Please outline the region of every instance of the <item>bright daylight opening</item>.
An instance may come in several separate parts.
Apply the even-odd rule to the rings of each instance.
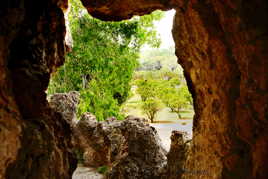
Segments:
[[[156,128],[166,150],[169,150],[171,141],[170,140],[171,132],[174,130],[186,132],[188,138],[192,138],[192,123],[194,112],[192,102],[192,98],[188,90],[184,76],[182,67],[177,63],[177,59],[175,55],[175,46],[172,35],[173,18],[175,14],[175,10],[171,10],[169,11],[163,12],[163,16],[159,21],[155,21],[154,24],[155,29],[158,34],[161,41],[161,45],[158,48],[145,45],[141,48],[139,62],[139,67],[135,70],[132,82],[131,94],[130,98],[126,101],[122,107],[124,114],[137,116],[147,118],[150,125]]]
[[[89,127],[88,132],[77,138],[82,143],[79,149],[75,151],[80,164],[77,172],[89,174],[88,166],[95,168],[100,175],[112,169],[116,172],[115,160],[122,160],[125,156],[134,157],[143,152],[139,147],[146,147],[150,148],[149,152],[138,157],[143,161],[142,157],[146,155],[150,164],[150,157],[153,164],[155,164],[155,156],[161,156],[158,160],[157,166],[163,166],[166,162],[166,153],[170,147],[170,137],[173,130],[186,132],[189,139],[192,135],[192,121],[194,113],[192,97],[188,90],[181,66],[177,64],[175,53],[175,47],[171,31],[175,10],[165,12],[156,11],[149,15],[138,17],[134,17],[130,20],[118,22],[105,22],[91,17],[77,0],[71,0],[72,5],[68,17],[73,44],[72,51],[67,54],[65,64],[53,74],[48,90],[50,101],[63,103],[70,95],[70,103],[58,105],[68,117],[73,112],[73,122],[80,125],[73,130],[79,130],[82,125]],[[154,129],[149,126],[155,127],[163,144],[160,145]],[[135,143],[129,143],[125,141],[133,140],[137,135],[141,135]],[[139,117],[130,121],[128,115]],[[76,104],[78,100],[74,100],[79,93],[79,104]],[[92,121],[84,125],[86,120]],[[69,112],[66,106],[71,106]],[[153,141],[148,143],[148,138]],[[63,96],[57,94],[68,94]],[[118,122],[114,126],[114,121]],[[136,129],[132,131],[131,127]]]

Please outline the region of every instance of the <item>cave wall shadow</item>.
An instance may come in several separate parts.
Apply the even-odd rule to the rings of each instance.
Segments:
[[[188,1],[146,1],[138,0],[134,2],[126,0],[119,3],[111,3],[111,1],[93,1],[83,0],[83,4],[93,16],[105,20],[120,20],[129,18],[134,15],[143,15],[151,12],[156,9],[166,10],[174,7],[177,12],[174,22],[173,35],[176,45],[176,54],[178,58],[178,62],[182,65],[189,88],[193,96],[195,113],[192,146],[183,165],[185,169],[193,171],[206,171],[206,175],[190,176],[191,172],[182,174],[182,178],[267,178],[268,136],[265,132],[268,128],[267,116],[268,106],[268,20],[268,2],[264,0],[252,1]],[[56,2],[52,0],[34,2],[30,0],[10,1],[1,2],[0,11],[0,75],[1,132],[0,177],[13,178],[70,178],[76,162],[71,151],[70,127],[54,112],[48,107],[45,91],[49,81],[50,73],[64,62],[65,44],[64,45],[65,27],[63,11],[67,10],[67,2],[63,0]]]

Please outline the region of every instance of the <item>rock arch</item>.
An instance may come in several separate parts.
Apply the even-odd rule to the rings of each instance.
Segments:
[[[183,66],[186,79],[194,98],[194,105],[195,111],[193,144],[184,165],[184,169],[195,171],[207,171],[208,175],[194,175],[190,172],[185,172],[182,178],[268,178],[267,170],[268,148],[268,81],[268,2],[264,0],[247,1],[243,0],[229,1],[210,0],[204,1],[196,0],[82,0],[88,11],[92,15],[103,20],[120,20],[129,18],[134,15],[143,15],[157,9],[167,10],[172,8],[176,9],[176,16],[174,22],[173,35],[176,45],[176,53],[179,63]],[[45,90],[48,84],[50,73],[64,62],[64,55],[66,47],[64,43],[65,29],[63,12],[68,6],[66,0],[48,0],[40,1],[26,0],[18,1],[13,0],[1,2],[0,8],[0,135],[0,178],[54,178],[68,178],[74,169],[75,161],[71,152],[70,133],[70,126],[48,107],[45,96]]]

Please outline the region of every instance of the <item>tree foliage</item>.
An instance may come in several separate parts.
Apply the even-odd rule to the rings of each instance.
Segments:
[[[182,109],[188,106],[189,104],[187,97],[189,94],[187,87],[184,85],[179,87],[166,86],[161,89],[160,96],[161,99],[164,104],[171,109],[171,111],[177,114],[180,119],[181,117],[181,115],[180,114]]]
[[[158,11],[150,15],[142,17],[136,17],[128,21],[114,22],[104,22],[91,17],[82,6],[79,0],[71,0],[71,9],[69,15],[70,26],[73,39],[73,47],[72,52],[67,55],[65,64],[54,74],[48,90],[49,93],[62,92],[67,92],[71,90],[81,91],[81,102],[79,108],[79,114],[88,111],[96,115],[98,120],[102,120],[113,116],[120,119],[123,117],[119,112],[120,105],[127,99],[130,89],[130,83],[134,71],[138,64],[137,60],[139,56],[139,51],[142,45],[146,43],[154,46],[158,46],[160,42],[156,32],[153,27],[153,21],[161,19],[162,13]]]
[[[179,74],[169,71],[162,70],[164,71],[152,71],[140,73],[136,76],[135,81],[135,85],[137,85],[137,93],[141,96],[142,102],[142,108],[145,113],[152,123],[158,111],[162,109],[163,104],[172,110],[171,111],[177,114],[180,119],[181,117],[180,113],[182,109],[187,107],[188,105],[192,104],[192,99],[191,95],[188,90],[187,86],[179,80],[178,75]]]
[[[154,120],[158,111],[161,110],[162,107],[161,102],[158,97],[158,95],[159,81],[156,80],[149,77],[146,79],[142,79],[136,80],[137,89],[137,93],[141,96],[142,102],[140,103],[142,103],[141,107],[143,111],[151,122],[154,122]]]
[[[149,120],[150,120],[152,124],[153,123],[157,113],[159,111],[162,109],[162,105],[160,100],[157,98],[148,98],[148,99],[142,102],[142,108],[144,112],[147,116]]]

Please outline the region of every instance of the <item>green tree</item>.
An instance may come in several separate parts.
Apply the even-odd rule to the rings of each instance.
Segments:
[[[142,102],[142,108],[145,113],[152,122],[156,114],[161,108],[161,102],[167,107],[171,109],[171,111],[177,114],[180,119],[181,117],[180,113],[182,109],[187,108],[192,102],[192,98],[189,92],[187,87],[184,83],[180,81],[177,73],[171,71],[163,70],[158,71],[153,71],[139,72],[136,74],[135,83],[133,84],[137,85],[137,93],[141,96]]]
[[[167,86],[162,86],[162,88],[159,97],[160,95],[161,100],[165,105],[171,109],[171,111],[177,114],[180,119],[181,117],[181,115],[180,114],[182,109],[187,107],[189,104],[189,102],[187,98],[190,94],[186,86],[184,85],[179,87],[175,87],[171,85],[165,85]]]
[[[159,80],[152,79],[150,75],[152,74],[148,73],[147,79],[140,79],[136,80],[137,90],[136,89],[137,93],[141,96],[142,102],[140,103],[142,103],[141,107],[143,111],[151,122],[153,123],[155,118],[158,111],[162,109],[162,105],[160,99],[159,101],[158,94]]]
[[[142,102],[142,109],[147,116],[149,120],[150,120],[152,124],[153,123],[155,118],[158,111],[162,109],[162,105],[160,100],[157,98],[150,98],[146,99],[146,100]]]
[[[71,9],[69,15],[70,26],[73,39],[73,47],[72,52],[67,55],[65,64],[54,74],[48,90],[49,93],[62,92],[67,92],[71,90],[81,91],[81,103],[79,107],[79,114],[88,111],[94,113],[99,121],[109,117],[114,116],[120,119],[123,117],[119,112],[120,106],[128,97],[130,89],[130,83],[134,71],[138,64],[137,60],[139,56],[139,51],[142,45],[146,43],[154,46],[158,46],[160,42],[153,27],[153,21],[158,20],[162,17],[162,13],[158,11],[150,15],[142,17],[136,17],[128,21],[116,22],[104,22],[91,17],[82,6],[79,0],[71,0]]]
[[[142,80],[137,80],[136,82],[137,88],[137,92],[141,97],[142,101],[145,101],[150,98],[156,98],[157,96],[157,92],[159,92],[155,89],[157,89],[159,84],[157,80],[149,79],[140,79]]]

